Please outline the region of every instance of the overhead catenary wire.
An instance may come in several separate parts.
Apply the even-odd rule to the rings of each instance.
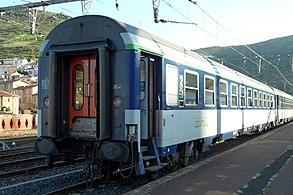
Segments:
[[[250,51],[257,56],[262,60],[269,64],[270,65],[275,68],[282,78],[291,86],[293,86],[293,85],[282,73],[277,66],[272,63],[265,58],[250,47],[228,31],[226,28],[215,19],[202,8],[199,6],[197,2],[191,0],[187,0],[190,2],[195,5],[205,14],[211,19],[218,25],[227,33],[242,44],[243,45]],[[235,49],[231,46],[229,47],[231,48],[243,57],[245,55]]]
[[[176,12],[198,28],[206,33],[220,42],[226,45],[229,45],[227,44],[215,35],[207,31],[207,30],[191,20],[189,20],[191,19],[182,13],[169,3],[164,0],[162,0],[164,3],[170,7]],[[237,53],[247,60],[251,61],[254,64],[260,69],[264,69],[265,71],[265,68],[264,68],[259,65],[259,61],[257,62],[256,62],[236,49],[231,46],[227,46]],[[285,82],[287,82],[290,84],[291,84],[280,71],[281,70],[277,70],[280,75],[281,75]],[[223,28],[224,28],[226,32],[228,32],[223,25],[222,25],[213,18],[214,23],[215,22]],[[276,75],[272,74],[272,72],[268,72],[277,79],[279,79]],[[260,55],[255,52],[256,53],[252,52],[255,54],[261,58],[259,59],[262,59]],[[208,13],[204,11],[204,13],[211,17]],[[237,66],[233,64],[228,62],[230,65]],[[189,1],[194,4],[196,3],[189,0]],[[268,60],[264,60],[265,62],[269,62]],[[243,71],[247,73],[248,72],[244,69],[242,69],[246,71]],[[253,78],[255,78],[256,77],[254,75]],[[273,63],[269,63],[267,64],[271,64]],[[256,78],[258,81],[259,79]],[[245,45],[247,46],[246,43]],[[251,47],[250,49],[252,50]],[[203,10],[202,8],[201,10]],[[229,34],[231,34],[230,32]],[[249,75],[251,75],[250,73]]]

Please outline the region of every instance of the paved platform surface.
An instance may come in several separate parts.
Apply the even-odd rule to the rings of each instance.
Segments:
[[[190,166],[159,179],[126,194],[174,195],[185,194],[223,195],[234,194],[264,194],[273,195],[278,194],[289,195],[293,195],[293,123],[289,123],[276,129],[260,136],[253,140],[249,141],[242,145],[203,161]]]

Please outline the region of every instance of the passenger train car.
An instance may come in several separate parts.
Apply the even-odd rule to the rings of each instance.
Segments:
[[[90,15],[73,18],[62,23],[52,30],[44,41],[39,53],[39,82],[38,139],[35,146],[38,153],[51,157],[61,154],[71,157],[82,155],[87,155],[93,163],[110,165],[112,171],[121,170],[121,166],[131,168],[134,174],[157,173],[162,167],[178,164],[186,165],[190,158],[207,149],[210,144],[223,140],[231,138],[253,131],[261,131],[292,120],[293,112],[293,97],[283,92],[233,70],[213,61],[142,30],[107,17]]]

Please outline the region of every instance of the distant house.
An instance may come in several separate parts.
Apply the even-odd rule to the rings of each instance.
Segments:
[[[38,64],[35,62],[31,62],[29,63],[28,63],[20,67],[20,71],[24,73],[26,73],[31,76],[35,76],[38,75]]]
[[[0,73],[2,74],[14,72],[20,67],[16,65],[0,65]]]
[[[3,65],[11,65],[22,66],[26,64],[28,64],[28,60],[26,59],[11,58],[9,59],[4,59],[3,61]]]
[[[0,74],[0,82],[11,80],[19,80],[22,76],[23,78],[23,75],[18,73],[19,72],[14,71],[16,72],[10,73],[6,73]]]
[[[6,81],[0,82],[0,90],[3,90],[8,92],[11,93],[13,89],[14,89],[21,86],[27,86],[31,84],[30,82],[20,79],[21,80],[16,80]]]
[[[3,111],[9,113],[15,114],[19,114],[19,96],[10,93],[5,91],[0,90],[0,107],[1,111]]]
[[[29,110],[33,108],[37,108],[38,104],[37,105],[38,88],[37,84],[32,84],[34,85],[23,86],[19,86],[21,87],[14,88],[12,93],[20,97],[20,100],[19,109],[23,111],[25,110]]]

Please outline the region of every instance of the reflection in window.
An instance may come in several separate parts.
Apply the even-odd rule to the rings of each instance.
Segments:
[[[195,73],[189,72],[185,72],[185,104],[188,105],[197,105],[198,103],[198,75]]]
[[[215,83],[213,78],[205,77],[205,105],[215,105]]]
[[[74,109],[79,110],[83,107],[84,101],[84,71],[82,66],[81,65],[77,65],[74,67],[73,74],[73,105]]]

